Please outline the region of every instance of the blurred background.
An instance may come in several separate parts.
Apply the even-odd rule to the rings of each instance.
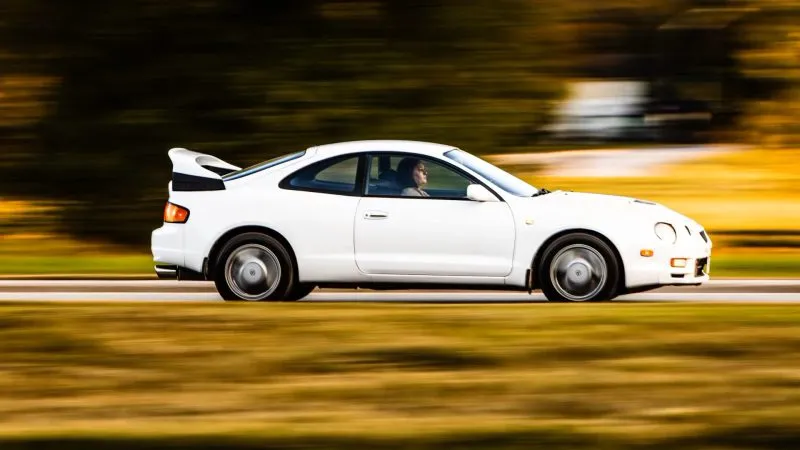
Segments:
[[[711,275],[787,276],[800,274],[800,122],[800,0],[605,0],[601,2],[541,0],[271,0],[142,0],[55,2],[42,0],[3,0],[0,11],[0,274],[150,274],[149,231],[159,226],[171,168],[166,151],[179,146],[215,155],[240,167],[317,144],[360,139],[413,139],[451,144],[488,159],[540,187],[629,195],[656,200],[697,220],[709,229],[717,247]]]

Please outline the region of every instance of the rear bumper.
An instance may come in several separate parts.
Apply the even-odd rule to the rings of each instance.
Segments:
[[[154,269],[159,279],[187,280],[198,281],[206,280],[206,277],[202,273],[196,272],[186,268],[173,265],[155,265]]]
[[[184,244],[184,238],[183,234],[184,229],[183,224],[164,223],[163,226],[153,231],[151,235],[151,250],[153,259],[157,266],[173,266],[180,267],[185,265]]]
[[[155,265],[154,269],[159,279],[192,280],[205,280],[206,278],[203,273],[190,269],[186,268],[186,255],[184,249],[184,238],[185,224],[180,224],[164,223],[161,227],[153,231],[151,235],[151,249]]]

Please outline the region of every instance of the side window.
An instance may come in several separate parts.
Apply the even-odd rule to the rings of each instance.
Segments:
[[[367,195],[409,197],[422,197],[456,199],[465,199],[467,186],[472,183],[470,179],[443,164],[424,157],[413,155],[379,154],[371,156],[369,164],[369,179],[367,185]]]
[[[325,193],[344,194],[358,194],[357,182],[359,159],[359,155],[354,156],[338,157],[322,161],[299,170],[281,182],[280,187],[287,189],[305,190]]]

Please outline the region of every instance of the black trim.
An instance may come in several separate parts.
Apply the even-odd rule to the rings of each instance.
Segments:
[[[530,268],[526,270],[526,274],[525,279],[526,286],[525,286],[529,294],[531,294],[534,287],[533,286],[533,272],[531,268]]]
[[[210,178],[173,172],[172,177],[172,191],[210,191],[225,190],[225,183],[220,179]]]
[[[159,279],[173,279],[181,281],[205,281],[206,277],[201,273],[187,268],[174,265],[155,265],[154,268]]]
[[[438,164],[452,170],[467,179],[473,184],[478,184],[483,186],[497,198],[501,202],[505,202],[502,196],[498,195],[496,191],[468,172],[444,159],[438,159],[425,155],[409,152],[387,151],[370,151],[365,154],[369,164],[366,169],[366,175],[371,168],[372,157],[376,157],[384,155],[393,156],[408,156]],[[448,200],[475,201],[465,197],[424,197],[393,195],[379,195],[367,193],[368,176],[364,178],[361,195],[365,197],[378,198],[422,199],[427,200]]]
[[[363,182],[365,170],[365,154],[361,153],[348,153],[350,154],[339,155],[313,163],[297,170],[282,179],[278,185],[280,189],[311,192],[326,194],[348,196],[359,196],[363,188]],[[327,190],[308,187],[297,186],[291,185],[291,180],[303,172],[309,171],[318,173],[325,169],[341,162],[353,158],[358,158],[356,173],[356,178],[352,191],[347,191]]]
[[[369,174],[370,166],[369,166],[371,158],[369,157],[369,153],[361,153],[358,154],[360,158],[357,171],[356,190],[358,196],[363,197],[369,182]]]
[[[176,265],[155,265],[154,270],[156,274],[159,279],[177,279],[177,271],[178,269]]]
[[[280,156],[237,171],[233,171],[226,175],[223,181],[230,181],[251,175],[302,157],[306,155],[306,150],[302,150],[300,151]]]
[[[398,195],[378,194],[380,195],[373,194],[368,195],[363,195],[364,197],[375,198],[399,199],[422,200],[431,201],[436,200],[459,201],[477,202],[466,197],[431,197],[409,196]],[[501,202],[504,200],[500,200]]]
[[[234,169],[222,168],[209,165],[201,165],[201,167],[202,167],[221,176],[223,176],[233,172],[237,170]]]

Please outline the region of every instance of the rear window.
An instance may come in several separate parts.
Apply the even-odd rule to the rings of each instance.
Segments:
[[[225,181],[229,181],[244,177],[261,171],[287,162],[299,158],[307,152],[303,150],[298,152],[293,153],[277,157],[257,164],[240,170],[229,173],[222,178]]]

